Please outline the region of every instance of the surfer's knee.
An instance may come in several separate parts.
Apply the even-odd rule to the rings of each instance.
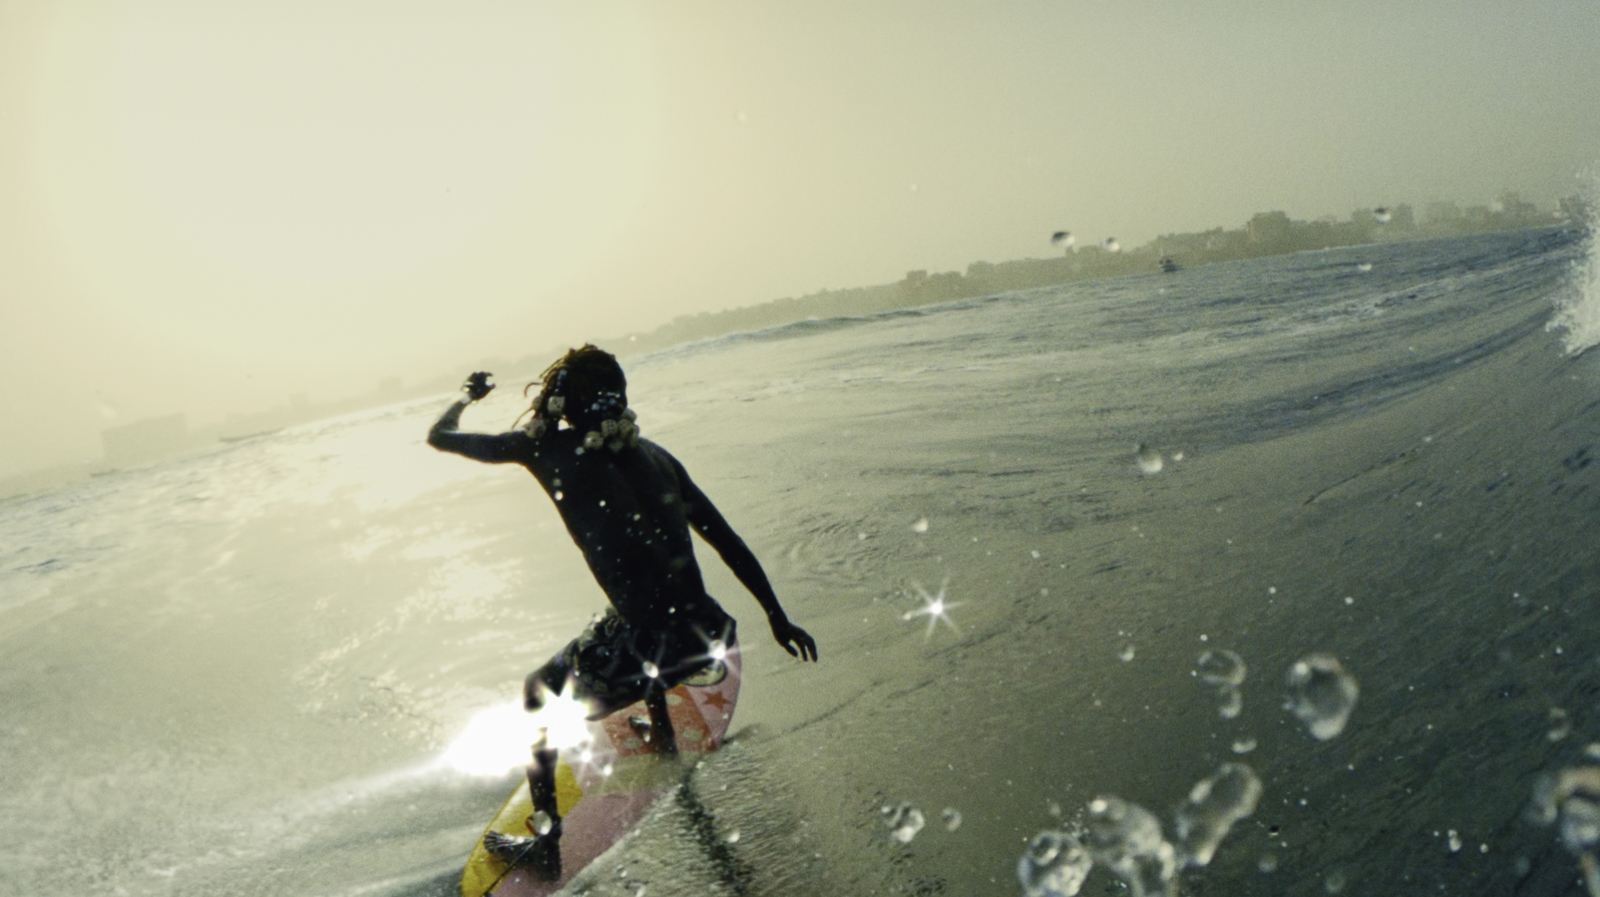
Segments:
[[[567,671],[564,667],[555,669],[549,664],[527,675],[524,686],[524,708],[530,713],[539,711],[544,705],[548,694],[559,694],[567,678]]]
[[[538,670],[529,674],[525,681],[524,694],[524,709],[530,713],[536,712],[544,706],[544,696],[545,686]]]

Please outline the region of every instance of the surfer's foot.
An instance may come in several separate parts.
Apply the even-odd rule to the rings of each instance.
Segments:
[[[509,865],[529,868],[541,879],[548,881],[558,880],[561,875],[561,862],[559,846],[560,828],[558,824],[550,833],[536,837],[519,837],[491,831],[485,834],[483,841],[485,849],[492,855]]]
[[[665,739],[652,739],[653,728],[646,717],[635,715],[628,718],[629,725],[637,736],[647,745],[651,745],[655,753],[666,755],[677,755],[675,740],[669,731]]]

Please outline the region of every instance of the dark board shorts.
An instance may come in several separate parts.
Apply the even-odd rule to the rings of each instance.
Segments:
[[[644,630],[629,625],[609,607],[604,615],[590,623],[584,632],[528,677],[525,683],[525,706],[531,713],[543,705],[543,690],[560,693],[571,680],[575,696],[591,705],[590,719],[596,719],[643,699],[652,686],[667,690],[713,667],[716,663],[709,653],[712,640],[720,641],[730,651],[736,644],[736,622],[724,613],[709,625],[690,625],[668,630]]]

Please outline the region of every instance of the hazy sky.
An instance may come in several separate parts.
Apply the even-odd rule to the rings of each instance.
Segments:
[[[1280,208],[1298,219],[1438,197],[1483,203],[1508,187],[1547,207],[1600,161],[1600,2],[1593,0],[1314,2],[651,2],[166,2],[0,2],[0,473],[98,456],[101,427],[181,410],[194,426],[284,403],[293,392],[324,400],[370,391],[387,374],[413,379],[658,325],[677,315],[897,279],[908,269],[963,270],[968,262],[1048,255],[1051,230],[1138,245],[1161,233],[1241,225],[1253,212]]]

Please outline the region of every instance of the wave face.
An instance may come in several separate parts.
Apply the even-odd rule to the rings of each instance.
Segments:
[[[1600,242],[1596,236],[1600,231],[1600,176],[1589,179],[1585,205],[1590,219],[1572,223],[1584,231],[1587,237],[1586,252],[1571,264],[1571,287],[1561,299],[1558,313],[1551,321],[1550,328],[1564,331],[1563,340],[1567,353],[1577,355],[1600,343]]]
[[[588,894],[1015,893],[1019,858],[1040,832],[1092,820],[1096,795],[1116,795],[1143,824],[1140,850],[1179,837],[1170,807],[1225,821],[1182,887],[1237,894],[1356,892],[1562,893],[1578,872],[1554,830],[1523,822],[1537,773],[1579,763],[1600,732],[1590,708],[1600,616],[1593,613],[1600,359],[1575,310],[1594,304],[1594,242],[1587,231],[1554,229],[1407,244],[1365,246],[1058,287],[877,315],[806,322],[677,347],[632,363],[629,381],[644,434],[673,450],[762,559],[791,616],[818,639],[821,663],[800,666],[764,638],[758,606],[706,552],[707,586],[744,624],[747,677],[730,745],[689,774],[688,787],[584,883]],[[9,893],[448,895],[472,842],[517,774],[479,780],[452,772],[439,760],[477,712],[517,699],[522,680],[604,604],[552,509],[526,473],[433,453],[422,440],[439,407],[425,401],[314,424],[0,506],[0,881]],[[1262,793],[1233,807],[1191,790],[1245,763]],[[469,429],[508,427],[524,404],[512,389],[468,413]],[[1295,669],[1339,671],[1326,685],[1289,678]],[[1110,887],[1116,876],[1102,863],[1084,887]]]

